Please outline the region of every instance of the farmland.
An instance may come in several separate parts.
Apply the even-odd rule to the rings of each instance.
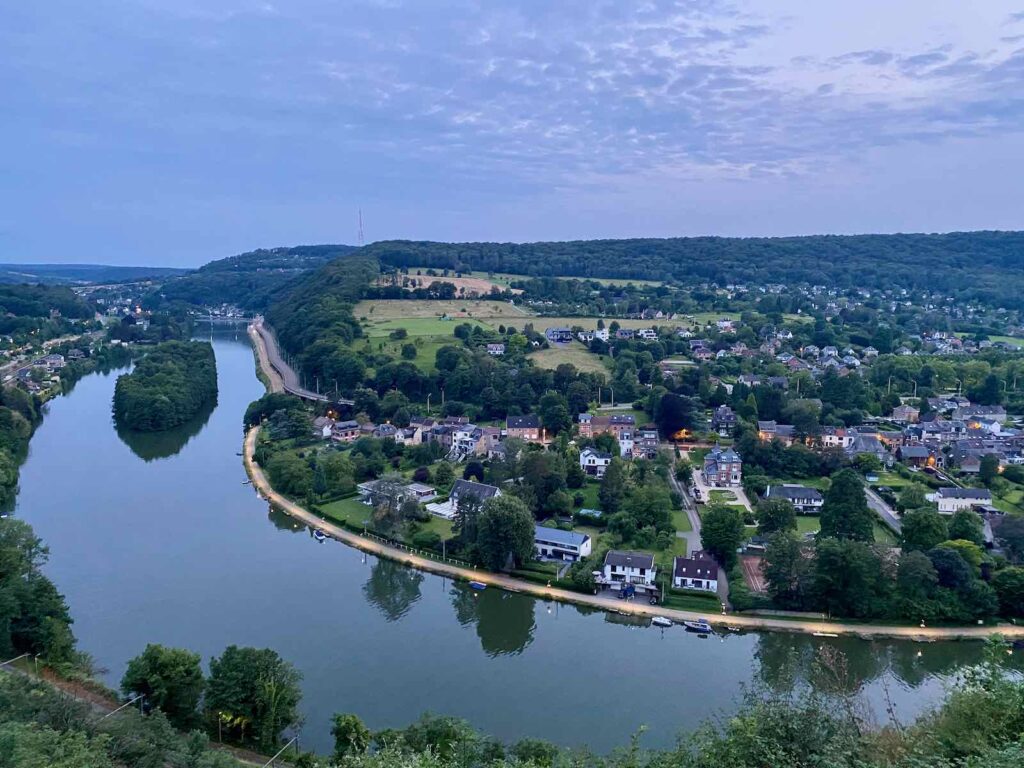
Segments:
[[[483,321],[517,320],[521,323],[526,318],[534,319],[530,313],[518,306],[503,301],[468,299],[457,300],[368,300],[359,302],[354,309],[354,316],[369,323],[377,321],[400,320],[406,323],[410,320],[432,318],[440,320],[443,315],[455,320],[476,319]],[[401,327],[410,327],[406,324]]]
[[[529,357],[540,368],[555,369],[558,365],[566,363],[573,364],[579,371],[608,374],[610,370],[604,365],[605,357],[594,354],[589,351],[579,342],[572,342],[571,344],[554,346],[550,348],[531,353]]]

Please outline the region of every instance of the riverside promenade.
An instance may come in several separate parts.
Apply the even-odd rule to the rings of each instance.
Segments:
[[[982,640],[997,633],[1009,640],[1024,639],[1024,626],[1001,624],[997,626],[931,627],[847,623],[823,620],[785,619],[739,614],[703,614],[598,595],[591,595],[550,587],[500,574],[440,561],[397,546],[356,534],[328,521],[273,490],[263,470],[253,459],[260,427],[252,427],[245,436],[243,455],[246,471],[260,494],[293,518],[319,530],[341,542],[379,557],[391,559],[417,569],[465,581],[477,581],[492,587],[530,595],[542,599],[583,605],[608,611],[645,617],[664,616],[676,622],[692,621],[703,617],[717,629],[790,632],[869,638],[891,638],[924,642],[944,640]]]

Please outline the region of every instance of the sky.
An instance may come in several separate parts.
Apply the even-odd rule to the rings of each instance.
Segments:
[[[813,0],[490,0],[287,0],[51,0],[0,5],[0,262],[67,262],[191,266],[258,247],[327,242],[356,244],[361,210],[365,242],[390,239],[520,241],[701,235],[738,236],[1024,228],[1024,0],[864,0],[842,3]]]

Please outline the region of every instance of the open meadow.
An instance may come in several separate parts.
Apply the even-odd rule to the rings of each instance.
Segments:
[[[529,357],[539,368],[554,369],[565,363],[570,363],[583,372],[599,373],[609,375],[609,370],[604,363],[607,358],[592,353],[580,343],[575,341],[570,344],[557,345],[531,353]]]

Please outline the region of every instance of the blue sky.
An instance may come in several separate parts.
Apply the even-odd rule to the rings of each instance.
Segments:
[[[324,0],[51,0],[5,4],[0,11],[0,147],[0,261],[51,261],[191,265],[257,247],[316,242],[356,242],[358,209],[362,209],[366,239],[528,240],[709,234],[742,235],[1024,228],[1024,0],[860,0],[856,3],[767,0],[648,1],[560,0],[328,2]]]

